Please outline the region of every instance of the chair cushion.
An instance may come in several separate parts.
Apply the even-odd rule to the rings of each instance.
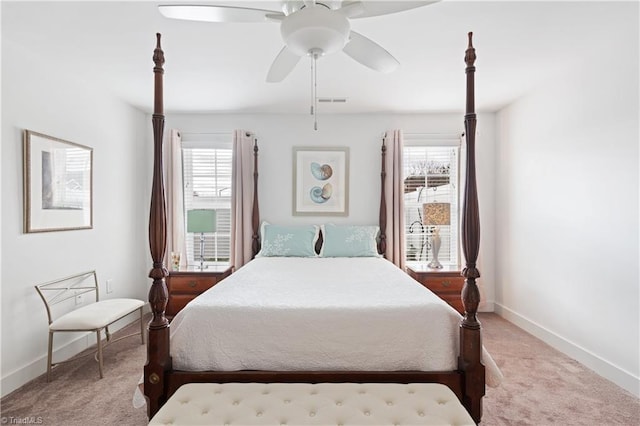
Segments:
[[[317,384],[289,383],[260,384],[256,383],[190,383],[180,387],[151,420],[149,425],[298,425],[476,425],[453,392],[446,385],[429,383],[398,384],[390,383],[321,383]]]
[[[141,300],[124,298],[118,299],[109,299],[89,304],[63,315],[51,323],[49,327],[50,331],[73,330],[93,330],[105,327],[115,321],[141,307],[146,303]]]

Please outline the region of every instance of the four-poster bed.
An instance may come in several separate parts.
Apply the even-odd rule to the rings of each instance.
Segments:
[[[333,369],[289,371],[274,370],[202,371],[184,371],[174,370],[170,348],[169,322],[165,316],[167,293],[165,279],[168,273],[163,264],[166,248],[166,217],[162,170],[162,146],[164,122],[162,81],[164,57],[160,44],[160,34],[157,35],[157,44],[154,54],[155,93],[154,112],[152,117],[154,136],[154,169],[149,229],[150,245],[153,267],[148,276],[154,280],[148,296],[153,316],[148,326],[148,357],[144,369],[144,391],[150,419],[181,385],[194,382],[254,382],[265,383],[286,382],[319,383],[323,382],[392,383],[413,383],[428,382],[445,384],[456,394],[476,422],[480,421],[482,413],[482,398],[485,392],[485,368],[482,362],[481,328],[476,316],[480,297],[476,279],[480,276],[476,264],[479,246],[479,222],[475,167],[475,131],[474,92],[475,52],[469,32],[469,44],[465,55],[467,82],[467,96],[465,120],[465,132],[467,143],[466,179],[462,217],[462,244],[466,262],[463,272],[465,283],[462,295],[465,314],[459,325],[459,353],[452,369],[445,371],[423,371],[418,369],[391,371],[381,371],[337,370]],[[387,243],[385,233],[387,218],[385,199],[385,159],[386,147],[382,145],[382,156],[379,252],[384,254]],[[253,232],[252,248],[255,255],[258,251],[260,243],[258,233],[260,222],[258,208],[257,181],[257,146],[254,144],[254,200],[252,220]]]

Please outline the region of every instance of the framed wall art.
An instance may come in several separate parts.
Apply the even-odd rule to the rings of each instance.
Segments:
[[[301,215],[316,216],[323,215],[348,216],[349,166],[349,147],[293,147],[293,215]]]
[[[92,168],[93,152],[92,148],[25,129],[23,143],[24,165],[24,232],[29,233],[92,228]]]

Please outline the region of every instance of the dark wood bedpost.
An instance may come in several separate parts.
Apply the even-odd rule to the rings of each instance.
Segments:
[[[462,246],[466,262],[462,273],[465,278],[465,282],[462,292],[462,300],[465,312],[460,328],[460,354],[458,363],[460,369],[465,371],[465,379],[463,384],[464,404],[476,422],[480,422],[482,414],[482,398],[485,393],[485,373],[484,366],[481,361],[482,346],[481,333],[481,326],[477,318],[477,311],[480,300],[480,293],[475,280],[481,276],[476,265],[479,250],[480,228],[476,178],[475,151],[476,119],[474,93],[474,79],[476,54],[472,44],[472,32],[468,34],[469,44],[465,55],[467,83],[465,125],[465,131],[467,147],[466,177],[462,216]]]
[[[381,197],[379,215],[379,221],[380,235],[378,247],[378,252],[386,258],[386,230],[387,222],[386,199],[385,183],[386,181],[386,149],[385,138],[383,138],[381,150]]]
[[[252,228],[253,232],[252,239],[252,257],[256,256],[260,249],[259,236],[259,230],[260,222],[259,217],[258,190],[258,150],[257,139],[254,139],[254,161],[253,184],[254,193],[253,197],[252,218]]]
[[[152,118],[154,141],[154,164],[149,226],[149,237],[150,249],[153,266],[148,276],[154,280],[149,292],[149,301],[153,316],[148,325],[147,361],[144,368],[144,390],[149,418],[153,416],[164,402],[165,371],[171,369],[171,360],[169,350],[169,323],[165,315],[165,311],[168,295],[165,278],[169,273],[164,266],[164,258],[166,250],[166,211],[165,194],[163,182],[163,154],[162,149],[164,125],[163,100],[163,73],[164,55],[160,43],[161,35],[157,33],[157,44],[153,54],[155,80],[154,95],[154,111]]]

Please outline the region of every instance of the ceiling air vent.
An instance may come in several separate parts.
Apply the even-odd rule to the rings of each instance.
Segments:
[[[346,103],[348,99],[344,98],[319,98],[317,99],[319,103]]]

